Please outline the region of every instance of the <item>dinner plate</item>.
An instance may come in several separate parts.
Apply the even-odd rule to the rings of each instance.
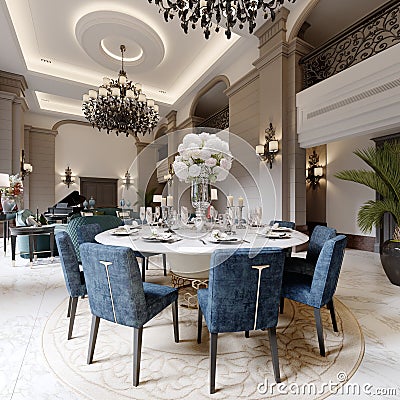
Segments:
[[[241,241],[239,238],[235,237],[229,237],[231,238],[221,239],[214,239],[212,238],[208,239],[209,242],[219,244],[225,244],[240,243]]]
[[[143,236],[142,239],[143,240],[147,242],[156,242],[163,243],[169,242],[171,243],[182,240],[181,238],[171,237],[166,238],[154,236]]]
[[[118,231],[111,233],[111,235],[116,236],[127,236],[134,235],[138,232],[136,231],[125,232],[121,231]]]
[[[272,232],[292,232],[292,229],[285,227],[279,227],[278,228],[274,228],[273,227]]]
[[[284,233],[269,233],[267,234],[257,234],[259,235],[266,238],[273,239],[287,239],[291,238],[291,235]]]

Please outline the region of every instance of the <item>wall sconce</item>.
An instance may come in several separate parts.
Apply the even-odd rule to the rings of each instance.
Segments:
[[[306,181],[310,183],[313,189],[315,189],[319,181],[323,176],[323,168],[319,163],[319,156],[314,149],[312,154],[309,155],[309,166],[306,170]]]
[[[275,127],[274,129],[271,122],[269,126],[265,131],[266,135],[265,136],[266,143],[263,145],[256,145],[256,152],[263,161],[268,161],[270,168],[272,168],[272,162],[274,161],[275,157],[279,150],[279,146],[278,141],[275,137]]]
[[[126,187],[128,189],[131,183],[131,176],[128,170],[127,170],[124,176],[123,183]]]
[[[30,175],[28,174],[32,173],[33,169],[32,165],[30,163],[26,163],[25,160],[25,154],[23,149],[22,148],[21,154],[21,158],[20,173],[21,179],[24,180],[25,176]]]
[[[172,164],[170,164],[169,167],[168,174],[164,175],[164,180],[171,185],[172,185],[173,180],[174,172]]]
[[[67,168],[65,170],[65,175],[66,176],[62,177],[62,182],[67,185],[68,189],[70,185],[75,183],[75,178],[72,174],[72,171],[68,165]]]

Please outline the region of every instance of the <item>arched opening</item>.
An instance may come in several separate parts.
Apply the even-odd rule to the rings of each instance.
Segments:
[[[222,129],[227,129],[229,126],[229,100],[224,91],[229,87],[229,80],[224,76],[217,76],[202,89],[198,93],[193,102],[190,112],[190,116],[194,118],[196,126],[203,126]]]

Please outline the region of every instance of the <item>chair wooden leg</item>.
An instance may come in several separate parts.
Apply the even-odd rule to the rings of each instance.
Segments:
[[[201,343],[202,327],[202,311],[199,305],[198,306],[198,324],[197,329],[198,327],[197,336],[197,343],[199,344]]]
[[[245,338],[249,338],[249,331],[245,331]]]
[[[320,309],[318,308],[314,308],[314,315],[316,323],[317,332],[319,345],[320,353],[321,356],[325,356],[325,351],[323,333],[323,327],[321,318]]]
[[[172,303],[172,313],[173,319],[174,335],[174,339],[176,343],[179,343],[179,332],[178,313],[178,300],[176,300],[176,301]]]
[[[69,324],[68,335],[67,339],[70,340],[72,336],[73,327],[75,318],[77,305],[78,301],[78,297],[73,297],[72,300],[70,310],[70,319]]]
[[[163,264],[164,276],[167,276],[167,269],[166,254],[162,254],[163,262]]]
[[[283,297],[281,297],[280,300],[280,314],[283,314],[284,310],[284,302],[285,298]]]
[[[211,333],[210,336],[210,394],[214,394],[215,392],[215,387],[216,367],[217,345],[218,333]]]
[[[146,271],[145,273],[146,266],[145,257],[141,257],[141,261],[142,275],[142,281],[145,282],[145,277]]]
[[[273,365],[274,375],[276,383],[281,383],[280,374],[279,361],[277,343],[276,332],[276,328],[274,327],[268,329],[269,339]]]
[[[146,257],[145,261],[146,267],[145,269],[148,270],[149,268],[149,257]]]
[[[69,300],[67,314],[67,318],[71,317],[70,316],[71,308],[72,301],[72,297],[70,296],[69,296]]]
[[[134,328],[134,343],[133,364],[133,384],[135,387],[139,385],[140,366],[141,356],[142,341],[143,327],[139,328]]]
[[[334,332],[338,332],[337,322],[336,319],[334,306],[333,299],[331,299],[327,304],[327,306],[330,311],[331,318]]]
[[[87,360],[87,364],[91,364],[93,360],[93,358],[97,337],[99,325],[100,319],[101,318],[94,315],[92,315],[91,331],[90,332],[89,344]]]

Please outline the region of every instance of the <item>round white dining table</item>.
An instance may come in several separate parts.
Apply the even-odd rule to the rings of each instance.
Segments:
[[[149,241],[142,238],[151,235],[149,226],[144,226],[137,233],[126,235],[115,235],[115,230],[113,229],[98,234],[95,238],[98,243],[115,246],[122,246],[129,247],[136,251],[143,253],[154,253],[158,254],[163,253],[167,254],[167,259],[170,270],[176,275],[188,278],[203,279],[207,279],[209,270],[211,254],[215,250],[221,248],[229,249],[244,248],[250,248],[255,249],[268,247],[289,248],[303,244],[309,240],[308,236],[298,231],[293,230],[286,233],[286,238],[267,238],[260,234],[263,228],[249,228],[235,231],[237,232],[233,235],[239,240],[228,243],[211,243],[210,234],[205,233],[201,234],[189,229],[180,229],[175,231],[176,235],[180,240],[172,243]],[[159,232],[164,232],[164,229],[158,228]]]

